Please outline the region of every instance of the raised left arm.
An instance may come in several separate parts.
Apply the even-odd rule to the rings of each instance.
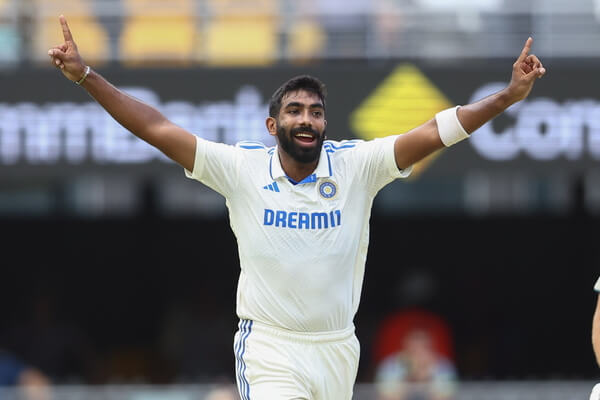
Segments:
[[[505,89],[474,103],[440,112],[432,119],[420,126],[398,137],[395,142],[395,157],[398,168],[403,169],[412,165],[435,151],[453,144],[467,137],[471,133],[498,115],[511,105],[527,97],[531,90],[536,79],[542,77],[546,71],[539,59],[534,55],[529,54],[533,40],[530,36],[526,42],[521,53],[513,65],[511,81]]]

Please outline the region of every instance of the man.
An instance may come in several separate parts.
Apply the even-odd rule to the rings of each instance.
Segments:
[[[592,331],[592,343],[595,356],[597,362],[600,367],[600,277],[594,286],[594,290],[599,293],[599,294],[595,311],[593,318]],[[591,393],[590,400],[600,400],[600,383],[596,384]]]
[[[414,325],[409,330],[403,339],[401,349],[385,358],[377,367],[375,379],[380,400],[447,400],[453,398],[456,390],[456,373],[453,363],[447,358],[436,350],[433,342],[434,337],[428,328]]]
[[[28,400],[50,400],[50,379],[38,369],[27,364],[14,355],[0,348],[0,393],[3,389],[10,388],[15,388],[15,393],[18,393],[20,398]]]
[[[294,78],[282,85],[271,98],[266,126],[278,145],[270,149],[259,143],[242,143],[232,147],[199,138],[170,122],[155,109],[121,92],[86,65],[80,56],[65,19],[60,16],[65,43],[48,51],[51,61],[69,79],[79,84],[125,128],[157,148],[185,168],[187,176],[199,180],[224,196],[229,210],[230,223],[238,242],[241,269],[238,286],[237,311],[240,321],[234,344],[238,388],[242,399],[350,399],[358,367],[359,345],[354,333],[353,317],[358,308],[368,244],[368,223],[372,201],[377,192],[392,180],[409,175],[413,164],[435,151],[459,141],[510,106],[528,95],[536,79],[544,75],[545,70],[537,57],[528,54],[533,40],[528,39],[513,68],[510,84],[503,90],[473,104],[443,111],[433,119],[405,134],[371,141],[325,141],[326,119],[325,87],[318,79],[307,76]]]

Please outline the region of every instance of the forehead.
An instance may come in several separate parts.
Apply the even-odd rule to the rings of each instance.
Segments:
[[[282,106],[284,107],[288,104],[293,102],[295,103],[299,103],[303,104],[310,105],[317,103],[323,105],[321,100],[318,94],[310,91],[300,89],[298,90],[292,91],[285,94],[282,99]]]

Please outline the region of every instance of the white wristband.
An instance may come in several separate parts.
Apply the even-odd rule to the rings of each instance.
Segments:
[[[600,278],[599,278],[596,283],[594,287],[594,290],[598,292],[600,292]]]
[[[437,123],[438,132],[442,142],[447,147],[452,145],[469,137],[469,134],[465,131],[457,117],[457,109],[461,106],[456,106],[456,107],[444,110],[436,114],[435,118]]]

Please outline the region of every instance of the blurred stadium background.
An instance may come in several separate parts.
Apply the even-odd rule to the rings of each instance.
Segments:
[[[68,83],[48,62],[46,50],[62,42],[57,15],[65,14],[84,59],[116,85],[160,108],[168,117],[204,138],[230,143],[248,139],[272,143],[264,128],[269,95],[285,80],[302,72],[317,75],[329,86],[328,137],[365,139],[407,131],[447,106],[478,100],[509,81],[511,66],[529,34],[535,38],[533,49],[549,71],[525,102],[513,107],[468,140],[423,162],[411,180],[390,184],[376,200],[371,221],[371,241],[362,303],[355,321],[362,348],[356,399],[377,399],[373,383],[383,322],[396,313],[417,308],[440,315],[451,331],[452,357],[460,378],[456,399],[585,399],[599,375],[589,340],[595,296],[591,288],[600,271],[600,88],[597,73],[600,62],[600,1],[596,0],[163,0],[0,0],[0,227],[2,232],[0,294],[0,346],[50,378],[54,399],[207,400],[213,387],[234,382],[232,340],[236,325],[234,300],[238,271],[237,253],[222,198],[201,185],[186,179],[181,169],[123,130],[79,88]],[[0,390],[1,399],[19,398],[11,387]]]

